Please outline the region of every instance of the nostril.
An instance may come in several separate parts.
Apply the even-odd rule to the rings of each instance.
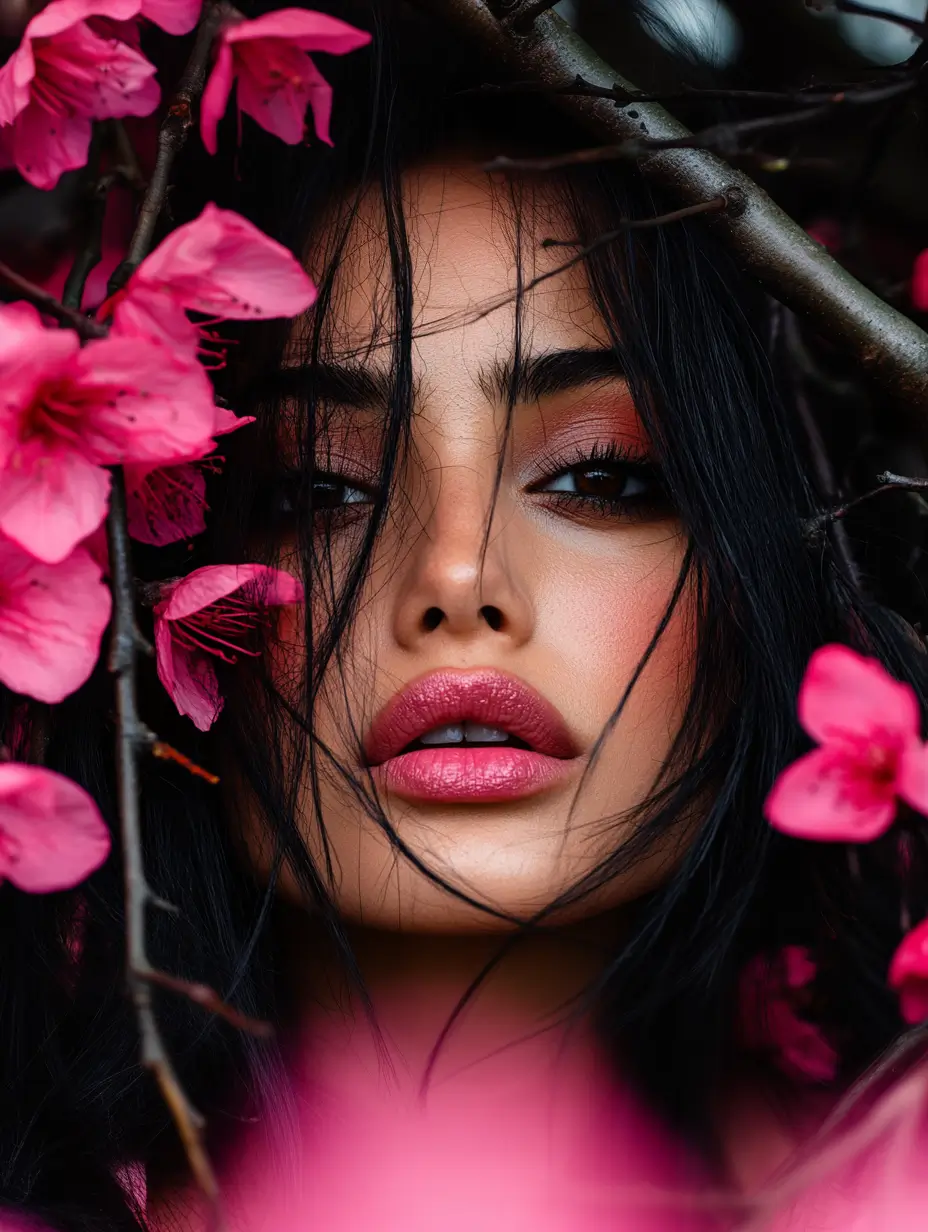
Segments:
[[[499,631],[503,628],[504,618],[502,612],[495,606],[486,605],[480,608],[480,614],[493,631]]]
[[[434,631],[441,623],[444,618],[444,614],[440,608],[433,606],[427,609],[422,618],[422,624],[425,631],[430,632]]]

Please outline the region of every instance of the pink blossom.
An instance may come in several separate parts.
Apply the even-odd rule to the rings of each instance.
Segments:
[[[78,548],[63,561],[51,565],[37,560],[8,539],[0,538],[0,680],[10,689],[48,703],[57,703],[80,687],[88,679],[99,656],[101,637],[110,619],[111,599],[109,590],[102,580],[102,571],[85,548]]]
[[[158,675],[180,713],[189,716],[200,731],[208,730],[220,713],[223,703],[211,657],[234,664],[239,654],[254,655],[261,653],[252,640],[256,631],[271,624],[268,608],[301,602],[303,593],[301,584],[288,573],[258,564],[231,566],[206,566],[166,586],[155,609],[155,639]]]
[[[220,473],[224,459],[216,454],[167,467],[126,466],[128,533],[139,542],[160,546],[191,538],[203,532],[206,528],[205,515],[208,511],[206,496],[206,473]],[[222,408],[216,407],[213,435],[219,437],[255,421],[253,416],[237,417]]]
[[[217,151],[217,126],[225,111],[233,85],[237,79],[239,111],[249,114],[262,127],[291,145],[304,140],[306,105],[312,106],[316,136],[330,145],[329,126],[333,92],[306,53],[314,50],[341,55],[369,43],[370,35],[326,14],[294,8],[273,11],[250,21],[240,17],[224,27],[218,38],[215,64],[203,94],[201,105],[201,132],[204,145],[211,154]]]
[[[895,818],[899,798],[922,812],[928,812],[928,751],[920,738],[920,716],[915,694],[909,686],[894,680],[876,660],[864,657],[841,645],[826,645],[813,653],[799,693],[799,720],[806,731],[821,746],[793,763],[780,774],[765,803],[765,817],[776,828],[793,836],[823,841],[870,841],[883,833]]]
[[[928,313],[928,250],[924,250],[916,259],[913,268],[911,294],[913,306],[919,311]]]
[[[133,19],[139,12],[140,0],[53,0],[28,23],[18,48],[0,70],[0,141],[23,177],[39,188],[52,189],[63,172],[86,164],[93,120],[152,113],[161,95],[155,77],[155,68],[134,46],[98,27],[94,29],[87,19],[121,22]]]
[[[209,381],[199,364],[166,363],[162,346],[138,339],[108,338],[81,345],[74,331],[45,328],[33,306],[18,303],[0,307],[0,530],[38,558],[52,564],[63,559],[105,518],[110,482],[107,466],[128,462],[156,464],[188,459],[209,452],[216,411]]]
[[[75,782],[44,767],[18,763],[0,764],[0,880],[7,880],[23,891],[40,893],[71,888],[82,881],[106,861],[110,848],[110,837],[96,805],[88,793]]]
[[[202,6],[202,0],[141,0],[141,15],[160,27],[168,33],[174,35],[186,34],[196,25]]]
[[[740,1034],[742,1045],[751,1051],[769,1055],[780,1068],[791,1077],[803,1081],[822,1083],[834,1080],[838,1066],[838,1055],[820,1028],[802,1016],[816,972],[816,967],[805,947],[791,945],[783,947],[773,958],[763,954],[755,956],[745,967],[739,984]]]
[[[209,203],[197,219],[174,230],[139,266],[125,287],[103,309],[113,313],[113,331],[122,336],[160,338],[181,354],[195,355],[200,334],[184,310],[197,311],[215,319],[262,319],[297,316],[315,300],[316,288],[292,253],[239,215]]]
[[[892,960],[889,971],[889,984],[899,995],[900,1011],[904,1020],[912,1025],[928,1019],[928,920],[924,920],[904,937]]]

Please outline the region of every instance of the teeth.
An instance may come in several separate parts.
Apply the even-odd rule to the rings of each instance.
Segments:
[[[468,742],[477,743],[506,743],[510,738],[509,733],[499,729],[467,721],[464,725],[464,737]]]
[[[510,739],[509,733],[499,729],[471,722],[460,724],[454,724],[434,729],[420,737],[420,744],[427,746],[436,746],[468,743],[482,744],[507,743]]]
[[[464,739],[464,726],[457,724],[435,729],[420,737],[420,742],[425,745],[461,744]]]

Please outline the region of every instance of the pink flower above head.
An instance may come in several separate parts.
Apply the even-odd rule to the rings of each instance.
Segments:
[[[212,658],[233,664],[241,654],[256,656],[260,651],[254,644],[254,634],[271,623],[269,608],[302,602],[302,585],[288,573],[258,564],[245,565],[204,567],[165,587],[161,598],[155,608],[155,639],[158,675],[180,713],[189,716],[199,730],[206,731],[215,721],[223,706]]]
[[[161,98],[154,67],[135,47],[87,21],[94,18],[117,22],[130,21],[139,12],[139,0],[54,0],[29,21],[18,49],[0,69],[0,134],[5,150],[25,179],[41,189],[52,189],[63,172],[86,164],[93,120],[149,115]]]
[[[307,54],[313,50],[342,55],[370,42],[370,35],[326,14],[288,7],[248,21],[243,18],[228,24],[218,35],[216,61],[201,100],[201,132],[204,145],[211,154],[217,151],[217,126],[225,111],[233,85],[237,82],[239,111],[249,114],[262,127],[291,145],[304,140],[306,108],[311,105],[317,138],[331,145],[329,126],[333,93]]]
[[[126,336],[160,338],[181,352],[193,356],[199,343],[199,330],[186,316],[186,310],[197,311],[215,319],[265,319],[296,316],[306,310],[315,299],[315,286],[292,253],[235,212],[223,210],[210,203],[195,220],[176,229],[140,264],[125,287],[107,306],[112,311],[114,332]]]
[[[912,274],[911,295],[913,305],[919,312],[928,312],[928,249],[919,254],[914,263]]]
[[[928,812],[928,752],[920,737],[920,714],[915,694],[909,686],[892,678],[876,660],[865,658],[843,645],[826,645],[813,654],[799,692],[799,719],[806,731],[821,747],[797,760],[780,774],[765,803],[765,817],[777,829],[792,836],[823,841],[866,842],[881,836],[894,820],[900,799],[921,812]]]
[[[899,995],[900,1011],[904,1020],[913,1025],[928,1019],[928,920],[924,920],[907,934],[896,951],[890,966],[888,983]]]
[[[81,346],[74,331],[46,329],[34,307],[22,303],[0,306],[0,530],[37,558],[52,563],[62,560],[103,522],[111,482],[107,466],[129,462],[157,464],[198,457],[211,449],[216,410],[208,377],[196,363],[166,363],[162,346],[139,340],[108,338]]]
[[[38,561],[8,539],[0,538],[0,681],[12,690],[54,704],[78,689],[88,679],[98,659],[102,635],[110,619],[111,597],[99,566],[84,548],[77,548],[67,559],[53,565]]]
[[[739,1032],[742,1045],[750,1051],[770,1056],[777,1066],[794,1079],[816,1083],[826,1083],[834,1080],[838,1067],[838,1055],[820,1028],[802,1016],[817,969],[804,946],[786,946],[773,957],[763,954],[755,956],[744,968],[739,985]]]
[[[0,764],[0,880],[7,880],[23,891],[39,893],[72,888],[101,866],[109,854],[110,836],[96,805],[87,792],[72,780],[43,767],[16,763]]]

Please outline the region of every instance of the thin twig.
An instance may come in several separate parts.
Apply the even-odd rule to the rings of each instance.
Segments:
[[[25,278],[0,260],[0,282],[14,290],[25,300],[35,306],[38,310],[74,330],[85,340],[106,337],[109,330],[106,326],[85,316],[79,311],[65,305],[55,297],[36,284]]]
[[[133,586],[127,520],[125,486],[122,470],[114,469],[107,522],[113,614],[109,668],[115,678],[117,722],[117,776],[124,865],[126,925],[126,979],[139,1024],[142,1064],[152,1072],[177,1126],[197,1182],[218,1213],[219,1188],[202,1141],[203,1118],[185,1094],[166,1049],[153,1010],[151,994],[152,971],[146,952],[146,908],[154,897],[144,872],[139,801],[138,756],[149,744],[150,734],[140,721],[136,701],[136,639]]]
[[[228,1022],[237,1029],[245,1031],[258,1037],[268,1037],[273,1034],[273,1027],[267,1022],[244,1014],[225,1003],[211,987],[202,983],[189,981],[173,976],[161,971],[150,968],[139,973],[139,978],[151,984],[181,996]]]
[[[827,526],[846,517],[853,509],[877,496],[889,491],[907,491],[924,492],[928,491],[928,478],[902,476],[886,470],[877,476],[879,486],[848,501],[820,513],[806,522],[805,529],[807,536],[814,536]]]
[[[109,283],[108,292],[111,296],[122,287],[151,248],[159,221],[166,202],[175,159],[185,144],[195,120],[194,105],[204,87],[214,39],[222,23],[233,10],[226,0],[219,0],[205,6],[197,31],[193,47],[159,132],[156,163],[140,208],[136,225],[127,256],[114,273]]]
[[[103,144],[103,131],[99,122],[94,128],[93,140],[91,145],[89,174],[85,175],[85,197],[83,203],[83,237],[68,274],[62,294],[62,302],[66,307],[80,311],[87,279],[102,257],[102,236],[108,193],[113,181],[111,177],[104,177],[100,175]]]
[[[689,149],[650,150],[638,160],[642,175],[685,205],[705,201],[739,189],[746,205],[741,212],[726,211],[715,229],[742,267],[770,291],[856,360],[864,372],[910,414],[913,427],[925,433],[925,405],[928,400],[928,334],[858,281],[767,196],[744,172],[731,167],[709,151]],[[505,29],[482,0],[415,0],[416,4],[459,30],[508,68],[517,80],[531,79],[555,87],[580,77],[595,85],[639,93],[634,86],[601,59],[567,24],[550,11],[537,19],[528,35],[515,37]],[[631,138],[673,143],[694,135],[657,103],[638,103],[630,108],[617,107],[610,99],[554,95],[553,101],[583,124],[603,143],[618,144]]]
[[[560,240],[551,238],[543,239],[541,248],[568,247],[579,247],[579,251],[569,264],[573,264],[614,241],[622,235],[630,231],[656,229],[700,215],[723,212],[734,204],[723,195],[710,200],[663,214],[644,218],[623,219],[617,227],[598,236],[592,241],[584,245],[579,239]],[[525,291],[536,285],[538,281],[547,279],[567,268],[561,265],[557,270],[549,271],[525,286]],[[739,208],[736,201],[733,208]]]

